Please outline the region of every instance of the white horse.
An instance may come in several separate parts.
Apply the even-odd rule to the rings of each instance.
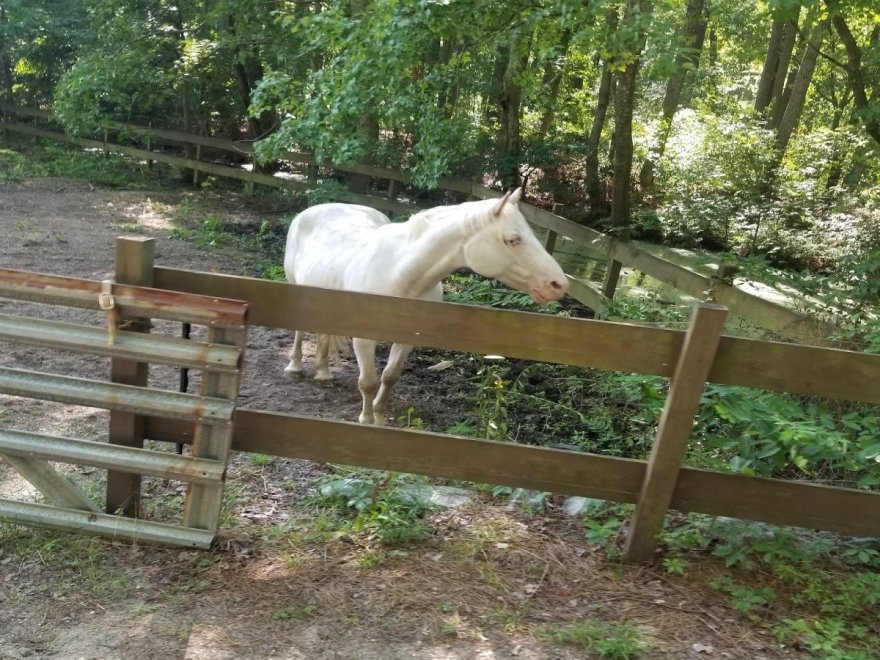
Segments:
[[[442,298],[441,280],[457,269],[465,267],[527,293],[539,304],[560,299],[569,285],[564,272],[538,241],[518,207],[522,191],[521,187],[500,200],[492,199],[438,207],[420,212],[403,223],[392,223],[379,211],[360,205],[334,203],[317,205],[300,213],[291,224],[287,237],[284,264],[287,279],[294,284],[438,301]],[[358,385],[364,401],[359,422],[384,425],[386,405],[390,390],[399,377],[412,346],[393,343],[380,383],[376,375],[375,358],[376,340],[353,338],[353,347],[360,371]],[[327,357],[333,337],[318,335],[315,359],[316,380],[331,380]],[[302,331],[297,331],[285,374],[302,373]]]

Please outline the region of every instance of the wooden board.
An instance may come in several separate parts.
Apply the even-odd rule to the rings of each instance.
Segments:
[[[311,330],[419,345],[652,375],[671,376],[684,338],[684,332],[627,324],[549,316],[297,286],[285,283],[166,268],[155,268],[155,286],[196,293],[249,300],[251,323],[268,327]],[[722,337],[709,378],[711,382],[880,404],[880,355],[785,343]]]
[[[360,337],[488,354],[667,376],[671,374],[685,333],[628,324],[557,317],[548,315],[497,310],[450,303],[440,303],[291,285],[286,283],[166,268],[155,268],[156,287],[219,296],[234,295],[249,302],[249,322],[275,328],[297,329]]]
[[[644,475],[646,462],[411,431],[308,418],[239,408],[236,413],[233,450],[285,457],[331,462],[525,488],[634,503]],[[682,468],[670,507],[676,510],[728,516],[763,522],[827,530],[852,535],[880,535],[880,494],[804,483]],[[147,418],[147,438],[172,442],[191,442],[193,425],[172,420]]]
[[[686,338],[674,373],[649,458],[645,477],[639,494],[637,507],[630,524],[624,553],[627,561],[648,561],[653,559],[659,534],[671,500],[694,426],[695,419],[728,311],[722,306],[703,304],[696,309],[690,320]]]

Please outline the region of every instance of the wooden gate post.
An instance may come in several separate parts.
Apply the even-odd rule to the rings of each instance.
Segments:
[[[116,241],[116,254],[115,277],[117,283],[142,286],[152,286],[155,249],[155,239],[139,237],[119,237]],[[137,516],[140,508],[140,497],[141,475],[109,471],[107,477],[106,512],[112,514],[120,511],[126,516]],[[145,423],[143,417],[131,413],[114,410],[110,412],[109,439],[111,444],[133,447],[143,447]],[[147,386],[148,367],[146,363],[114,358],[111,362],[111,382],[139,386]],[[136,323],[130,330],[148,332],[149,328]]]
[[[664,518],[671,502],[706,382],[713,363],[727,313],[726,307],[706,303],[696,306],[688,328],[670,385],[668,394],[640,491],[636,510],[631,522],[625,548],[625,560],[631,562],[650,561],[653,557]]]

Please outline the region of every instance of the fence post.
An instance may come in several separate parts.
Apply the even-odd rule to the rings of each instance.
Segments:
[[[631,522],[624,553],[627,562],[650,561],[654,554],[659,534],[673,495],[706,382],[713,363],[727,313],[724,306],[703,303],[696,306],[690,322],[670,385],[668,394],[639,495],[637,507]]]
[[[199,171],[197,168],[193,168],[193,186],[197,188],[199,183]],[[201,144],[197,144],[196,147],[195,160],[200,162],[201,154]]]
[[[155,239],[142,237],[119,237],[116,241],[116,255],[115,278],[117,283],[152,287],[155,246]],[[121,510],[125,515],[135,516],[139,513],[141,476],[109,470],[107,479],[106,512],[112,514]],[[109,439],[111,444],[133,447],[143,447],[145,422],[143,417],[131,413],[113,410],[110,414]],[[148,367],[146,363],[114,358],[111,362],[111,382],[140,386],[147,386]],[[129,329],[146,332],[150,329],[147,323],[137,323]]]
[[[555,249],[558,233],[552,230],[548,230],[548,233],[545,248],[548,254],[552,255]]]
[[[219,517],[222,506],[224,482],[205,484],[189,483],[183,519],[183,524],[188,527],[215,531],[219,524]],[[194,457],[226,461],[231,447],[233,432],[233,425],[221,426],[202,423],[196,425],[191,452]],[[240,372],[229,374],[206,372],[202,377],[200,394],[204,397],[216,397],[228,399],[234,402],[237,397],[240,380]],[[209,327],[207,341],[212,344],[223,344],[237,346],[244,346],[246,334],[246,327],[234,328]]]
[[[605,274],[602,287],[602,294],[609,300],[613,299],[617,286],[623,263],[612,258],[609,258],[606,268]]]

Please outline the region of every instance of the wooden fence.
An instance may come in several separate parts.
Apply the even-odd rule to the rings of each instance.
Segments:
[[[609,264],[609,273],[602,287],[570,275],[571,285],[568,294],[594,309],[600,310],[614,294],[621,265],[627,265],[671,286],[683,293],[702,301],[712,301],[724,305],[734,314],[781,337],[805,343],[824,345],[837,328],[811,314],[803,314],[784,306],[748,293],[726,281],[721,275],[710,277],[654,255],[628,242],[618,240],[547,211],[522,203],[521,209],[529,222],[548,231],[547,247],[552,253],[558,236],[564,236],[577,243],[606,254]],[[252,142],[226,140],[181,132],[105,121],[104,141],[69,136],[59,131],[39,127],[38,122],[51,120],[50,110],[26,108],[0,103],[0,109],[5,115],[0,124],[0,129],[77,145],[89,149],[110,150],[149,162],[156,161],[198,172],[244,181],[250,186],[257,184],[301,192],[314,188],[313,183],[270,175],[204,160],[202,148],[224,151],[253,161],[254,151]],[[387,196],[343,193],[342,199],[395,213],[417,210],[411,202],[397,199],[398,184],[412,183],[407,175],[392,169],[360,164],[325,166],[341,172],[361,174],[388,181]],[[437,187],[479,198],[498,197],[501,193],[465,179],[443,176]],[[153,140],[189,145],[195,150],[195,159],[154,151]],[[109,142],[110,133],[136,135],[146,141],[146,149]],[[283,160],[312,168],[316,163],[309,154],[286,151]],[[13,116],[28,117],[34,120],[32,126],[13,120]]]
[[[721,336],[725,310],[718,305],[699,305],[686,332],[599,321],[566,318],[313,288],[248,278],[152,266],[152,242],[139,239],[125,248],[125,262],[149,284],[158,288],[249,301],[249,323],[274,328],[297,329],[581,366],[670,377],[669,395],[648,462],[510,444],[440,434],[331,421],[250,409],[236,410],[232,448],[239,450],[549,491],[638,504],[629,531],[626,554],[630,560],[650,560],[667,508],[860,535],[880,535],[880,493],[707,471],[681,466],[697,409],[706,381],[876,404],[880,404],[880,356],[827,348]],[[191,442],[192,426],[182,422],[151,417],[144,419],[145,437],[172,442]]]

